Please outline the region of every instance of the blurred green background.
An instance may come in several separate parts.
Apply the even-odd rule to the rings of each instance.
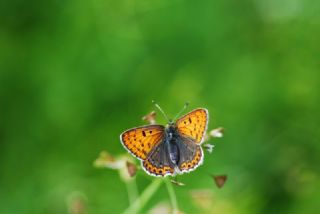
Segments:
[[[151,100],[155,98],[171,118],[182,107],[186,100],[190,102],[190,108],[204,107],[209,108],[210,116],[209,130],[222,125],[226,130],[224,138],[211,141],[216,146],[212,154],[205,153],[205,164],[190,174],[179,176],[179,181],[186,183],[185,187],[175,187],[180,209],[186,213],[319,213],[320,183],[319,175],[320,153],[320,87],[320,2],[308,0],[233,0],[193,1],[189,0],[59,1],[55,0],[41,1],[3,0],[0,4],[0,197],[0,213],[71,213],[69,203],[73,195],[80,195],[87,213],[122,213],[129,205],[125,184],[120,180],[117,171],[94,168],[92,164],[102,149],[118,156],[126,153],[119,141],[119,134],[126,129],[143,124],[141,117],[153,109]],[[143,210],[144,213],[169,197],[165,188],[161,188]],[[140,171],[136,178],[139,192],[143,191],[153,179]],[[230,178],[221,190],[215,186],[210,174],[227,174]],[[211,197],[203,207],[192,196],[192,191],[203,191]],[[166,122],[159,116],[159,123]]]

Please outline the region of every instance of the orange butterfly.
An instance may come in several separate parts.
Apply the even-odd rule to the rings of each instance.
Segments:
[[[208,110],[204,108],[198,108],[181,117],[175,122],[168,120],[169,122],[166,126],[160,125],[148,125],[127,130],[120,135],[121,142],[126,149],[137,158],[142,161],[142,168],[149,174],[155,176],[164,176],[180,174],[192,171],[202,164],[204,155],[201,146],[207,129],[208,119],[209,119]],[[160,111],[165,115],[160,107],[156,104]]]

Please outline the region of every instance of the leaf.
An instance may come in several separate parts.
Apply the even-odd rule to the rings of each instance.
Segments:
[[[128,171],[128,174],[131,176],[129,177],[134,177],[136,175],[137,169],[136,165],[128,161],[126,161],[126,167]]]
[[[220,175],[214,176],[216,175],[212,175],[213,179],[214,179],[215,183],[218,188],[222,188],[227,180],[227,175]]]

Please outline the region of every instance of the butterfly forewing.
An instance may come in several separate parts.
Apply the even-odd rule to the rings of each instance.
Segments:
[[[181,135],[189,138],[193,139],[196,144],[201,144],[203,140],[207,127],[209,117],[207,109],[201,108],[192,111],[182,117],[176,121],[176,125],[177,129]]]
[[[148,126],[139,127],[128,130],[122,133],[120,136],[121,141],[125,148],[138,158],[144,160],[146,159],[155,146],[159,145],[161,142],[164,136],[164,126],[158,125],[146,125]]]

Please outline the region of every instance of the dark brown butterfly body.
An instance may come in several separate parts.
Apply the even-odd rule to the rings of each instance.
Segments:
[[[165,141],[166,142],[164,142],[168,150],[169,156],[171,163],[175,165],[176,166],[178,165],[180,158],[180,151],[179,147],[180,145],[178,141],[180,136],[176,129],[176,128],[173,123],[171,124],[169,124],[168,128],[165,129],[165,135],[166,133]]]

